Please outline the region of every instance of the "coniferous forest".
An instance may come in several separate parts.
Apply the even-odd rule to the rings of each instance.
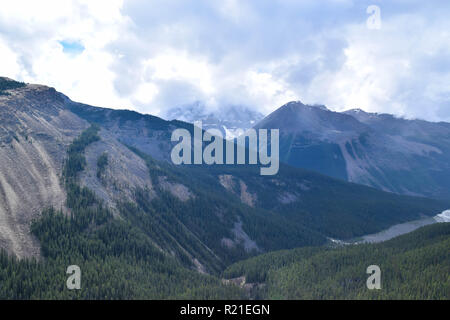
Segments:
[[[424,227],[410,233],[379,244],[365,244],[340,247],[309,247],[268,253],[248,260],[236,263],[225,270],[224,275],[227,279],[245,276],[248,283],[252,283],[250,293],[252,297],[263,299],[412,299],[450,300],[450,223],[439,223],[434,225]],[[366,267],[377,264],[381,271],[381,290],[368,290],[366,284],[369,274],[366,273]]]

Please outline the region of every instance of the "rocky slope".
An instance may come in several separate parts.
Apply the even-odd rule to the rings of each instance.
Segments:
[[[284,105],[257,124],[254,128],[280,128],[280,157],[282,161],[298,167],[314,170],[333,177],[378,188],[382,190],[403,194],[416,195],[446,199],[450,199],[450,123],[434,123],[418,120],[408,120],[396,118],[392,115],[367,113],[361,110],[351,110],[343,113],[333,112],[322,106],[307,106],[298,101]]]
[[[32,219],[37,217],[43,208],[51,206],[59,208],[64,206],[65,198],[65,191],[60,183],[60,179],[63,160],[67,147],[80,132],[88,126],[87,122],[63,108],[64,104],[55,90],[44,86],[29,85],[22,88],[9,90],[9,94],[0,96],[0,242],[0,246],[15,254],[19,257],[39,256],[39,245],[30,234],[29,227]]]

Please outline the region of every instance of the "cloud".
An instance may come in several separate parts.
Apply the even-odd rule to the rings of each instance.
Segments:
[[[450,4],[436,1],[370,1],[332,0],[326,1],[262,0],[258,1],[230,0],[215,2],[204,0],[189,1],[167,0],[130,0],[126,1],[45,1],[40,3],[19,1],[5,3],[0,14],[0,66],[4,75],[25,81],[49,84],[78,101],[106,107],[127,108],[154,114],[163,114],[169,108],[201,101],[213,109],[231,104],[246,106],[267,114],[290,100],[324,104],[335,111],[358,107],[369,111],[386,112],[408,117],[450,121],[449,97],[450,93],[450,23],[448,19]],[[371,30],[366,27],[367,7],[374,4],[381,9],[381,30]]]
[[[111,65],[115,58],[114,52],[107,51],[105,46],[116,38],[120,30],[127,22],[120,12],[121,1],[102,1],[104,3],[88,1],[45,1],[39,2],[18,0],[3,4],[0,13],[0,42],[2,46],[0,52],[0,67],[4,75],[28,82],[45,84],[53,86],[77,100],[97,105],[104,106],[124,107],[129,105],[129,100],[123,98],[115,92],[113,82],[116,75],[111,69]],[[9,68],[10,63],[4,60],[5,55],[10,60],[14,60],[18,67],[13,69]]]

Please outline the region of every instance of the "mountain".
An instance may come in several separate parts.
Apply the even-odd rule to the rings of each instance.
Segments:
[[[280,128],[280,160],[291,165],[316,171],[340,179],[370,186],[386,191],[402,194],[422,196],[446,199],[450,199],[450,124],[445,122],[435,123],[418,120],[406,120],[386,114],[367,113],[358,109],[341,113],[331,111],[323,106],[308,106],[298,101],[286,104],[269,115],[257,124],[254,128]]]
[[[100,108],[74,102],[54,89],[45,86],[19,83],[2,77],[0,101],[0,248],[4,250],[0,255],[0,297],[23,299],[38,298],[160,298],[241,298],[242,290],[222,284],[219,277],[222,271],[232,263],[269,251],[327,244],[327,237],[348,239],[379,231],[397,223],[437,214],[450,207],[448,201],[398,195],[338,180],[310,171],[281,164],[277,176],[260,176],[258,167],[247,165],[174,165],[170,160],[170,152],[175,143],[170,140],[173,129],[182,128],[193,131],[192,124],[176,120],[166,121],[160,118],[131,111]],[[63,288],[65,273],[68,264],[80,265],[85,275],[85,290],[71,293]]]
[[[235,138],[254,126],[259,121],[264,117],[262,114],[247,107],[228,105],[213,111],[208,110],[205,104],[197,102],[190,105],[187,105],[170,109],[163,115],[164,118],[169,119],[175,119],[192,123],[196,121],[202,121],[202,123],[204,130],[215,129],[221,131],[223,137],[230,139]]]

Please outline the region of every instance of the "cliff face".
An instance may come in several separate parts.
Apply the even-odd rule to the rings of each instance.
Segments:
[[[76,136],[87,127],[88,123],[63,108],[64,103],[55,90],[44,86],[29,85],[13,90],[8,90],[8,94],[0,96],[0,241],[0,246],[20,258],[34,256],[39,258],[39,244],[35,241],[30,233],[30,225],[33,218],[37,217],[43,208],[53,206],[58,209],[64,206],[65,198],[65,192],[60,182],[60,178],[63,161],[67,147]]]

